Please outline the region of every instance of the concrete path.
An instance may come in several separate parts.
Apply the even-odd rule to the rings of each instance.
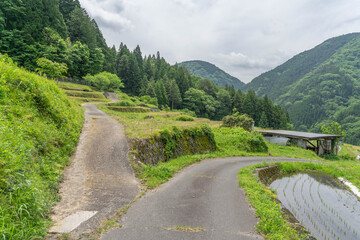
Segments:
[[[240,188],[238,184],[237,174],[240,169],[249,165],[262,162],[265,158],[268,161],[299,161],[298,159],[276,158],[252,157],[241,158],[238,157],[219,159],[207,160],[189,167],[177,175],[171,180],[163,185],[159,188],[148,193],[142,198],[135,202],[129,209],[126,215],[122,218],[121,223],[123,227],[119,229],[113,229],[100,239],[105,240],[113,240],[123,239],[130,240],[145,239],[149,240],[182,239],[212,239],[216,240],[223,239],[261,239],[263,238],[254,231],[254,226],[257,222],[254,212],[249,206],[244,193]],[[189,227],[196,231],[197,227],[205,231],[191,232],[168,230],[176,226]]]
[[[101,111],[92,103],[83,104],[85,110],[85,123],[81,134],[79,143],[71,164],[65,171],[64,176],[64,181],[60,186],[60,193],[63,199],[54,207],[52,218],[56,224],[50,229],[50,233],[69,233],[76,238],[82,234],[86,233],[99,226],[100,221],[115,213],[117,209],[121,208],[132,201],[137,195],[139,191],[138,184],[128,160],[128,147],[123,127],[115,120],[110,118],[110,116]],[[53,235],[49,235],[48,240],[56,237]],[[117,100],[114,96],[110,96],[113,100]]]

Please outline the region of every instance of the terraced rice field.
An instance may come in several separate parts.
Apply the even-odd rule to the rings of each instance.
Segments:
[[[339,182],[331,177],[326,175],[312,173],[310,174],[300,173],[275,180],[270,186],[271,189],[276,190],[278,198],[287,209],[290,210],[300,223],[317,239],[341,239],[346,240],[355,239],[360,239],[360,202],[358,198],[343,185]]]

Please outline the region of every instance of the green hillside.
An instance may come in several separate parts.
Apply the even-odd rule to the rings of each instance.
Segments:
[[[210,63],[203,61],[196,60],[192,61],[188,61],[180,63],[178,64],[181,66],[185,66],[190,72],[191,73],[195,75],[203,78],[212,80],[214,83],[220,86],[233,86],[236,90],[241,88],[244,84],[243,82],[242,82],[238,79],[230,75],[214,65]]]
[[[295,128],[299,130],[307,130],[319,132],[322,125],[334,121],[339,122],[347,132],[345,141],[353,144],[360,145],[360,51],[360,33],[353,33],[333,38],[328,40],[312,49],[297,55],[285,63],[270,71],[261,75],[248,84],[245,88],[255,90],[258,95],[262,96],[266,94],[273,100],[287,109]]]
[[[64,92],[57,87],[55,82],[17,67],[10,58],[0,54],[0,182],[0,223],[0,239],[42,239],[47,232],[50,222],[49,214],[50,208],[58,198],[57,193],[63,167],[68,163],[69,157],[74,150],[82,127],[83,117],[83,111],[81,107],[68,99]]]

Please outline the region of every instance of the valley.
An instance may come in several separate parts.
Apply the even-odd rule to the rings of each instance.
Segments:
[[[359,234],[357,230],[359,198],[353,194],[360,186],[360,33],[327,33],[319,45],[304,41],[306,37],[315,39],[318,34],[293,34],[296,41],[277,32],[291,24],[260,20],[268,14],[254,14],[244,4],[235,14],[223,15],[222,9],[230,7],[212,0],[205,4],[201,1],[169,1],[159,8],[159,2],[116,1],[48,0],[2,0],[0,4],[0,223],[0,238],[6,240],[49,239],[53,240],[102,239],[259,239],[356,239]],[[260,132],[265,130],[291,130],[338,135],[331,143],[330,150],[319,156],[309,149],[316,149],[320,144],[330,145],[324,138],[321,143],[304,138],[302,142],[286,139],[283,146],[269,143]],[[266,70],[247,84],[216,66],[221,66],[239,76]],[[249,31],[251,21],[262,23],[259,32]],[[249,12],[258,20],[248,16],[238,21],[228,20]],[[248,26],[240,39],[235,37],[240,26]],[[322,192],[330,192],[329,186],[336,188],[332,198]],[[159,21],[168,11],[176,17],[176,21],[170,16]],[[141,23],[149,12],[145,30]],[[296,53],[301,48],[301,53],[289,59],[289,53]],[[201,11],[213,16],[201,19]],[[185,34],[190,29],[192,40]],[[229,0],[238,9],[240,4]],[[271,36],[277,36],[276,40],[268,41]],[[296,12],[305,8],[297,6]],[[311,181],[320,178],[323,182]],[[323,24],[310,24],[319,27]]]

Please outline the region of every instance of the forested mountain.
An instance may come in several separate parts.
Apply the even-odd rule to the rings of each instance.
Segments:
[[[198,60],[195,60],[191,61],[186,61],[178,64],[181,66],[185,66],[190,72],[191,73],[195,75],[203,78],[212,80],[214,83],[220,86],[233,86],[236,90],[241,88],[241,87],[245,85],[245,84],[238,79],[230,75],[222,70],[216,66],[210,63],[203,61]]]
[[[102,70],[110,71],[114,72],[114,67],[109,63],[114,62],[114,49],[108,48],[99,29],[98,28],[96,22],[89,17],[84,9],[82,9],[78,0],[1,0],[0,5],[0,53],[5,53],[12,57],[16,62],[28,69],[32,70],[36,69],[36,60],[41,57],[45,57],[53,61],[66,63],[69,68],[68,75],[74,77],[81,77],[89,73],[93,74]]]
[[[350,143],[360,145],[360,33],[353,33],[330,39],[312,49],[299,54],[294,57],[285,63],[270,71],[261,75],[245,86],[245,89],[252,89],[260,96],[268,95],[272,100],[286,108],[296,129],[320,132],[321,125],[336,121],[340,123],[347,132],[345,140]]]
[[[286,111],[274,104],[267,98],[258,98],[253,91],[245,94],[240,91],[235,91],[234,87],[219,87],[209,80],[197,76],[191,75],[185,67],[177,65],[172,66],[161,57],[159,52],[155,55],[143,56],[139,45],[132,51],[122,42],[117,50],[115,46],[109,48],[106,43],[101,32],[96,23],[81,6],[78,0],[1,0],[0,5],[0,53],[7,54],[16,62],[27,69],[34,71],[38,68],[37,63],[38,58],[45,58],[57,63],[65,63],[68,68],[66,76],[70,77],[73,81],[87,83],[87,74],[94,75],[105,71],[117,75],[125,85],[123,91],[133,96],[143,96],[156,102],[160,108],[185,109],[195,112],[197,116],[220,120],[225,116],[233,113],[234,107],[241,113],[246,113],[254,119],[257,125],[275,128],[288,128],[290,124]],[[208,64],[206,69],[216,77],[222,76],[242,84],[236,79],[230,77],[214,66]],[[101,79],[106,73],[96,76]]]

